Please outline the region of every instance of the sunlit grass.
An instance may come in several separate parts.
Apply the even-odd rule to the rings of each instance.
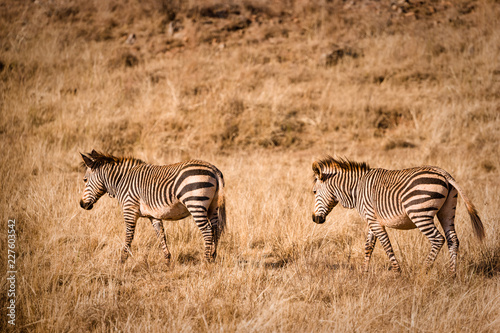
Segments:
[[[500,330],[500,236],[497,226],[499,221],[500,117],[498,110],[500,87],[498,5],[487,1],[431,2],[399,9],[377,3],[228,1],[150,1],[135,2],[7,2],[0,20],[0,173],[0,210],[3,222],[16,218],[18,281],[16,329],[34,331],[230,331],[246,332],[265,331],[471,331],[494,332]],[[488,234],[484,244],[477,243],[461,198],[457,207],[456,226],[460,244],[457,277],[449,277],[447,247],[443,247],[432,270],[426,275],[422,267],[430,245],[420,231],[388,231],[403,273],[396,277],[380,244],[375,248],[369,273],[362,273],[366,226],[356,212],[336,207],[323,226],[312,223],[311,163],[327,154],[343,156],[384,168],[402,168],[425,164],[438,165],[451,173],[477,207]],[[204,263],[202,237],[191,218],[164,224],[173,264],[166,266],[153,228],[147,219],[139,219],[130,259],[123,265],[118,262],[126,231],[118,202],[105,195],[90,212],[78,206],[83,185],[78,153],[95,149],[132,156],[157,164],[167,164],[190,158],[206,159],[222,170],[226,183],[228,226],[214,264]],[[6,237],[0,238],[1,262],[7,262]],[[126,38],[135,32],[137,42],[127,45]],[[6,315],[0,321],[6,327]]]

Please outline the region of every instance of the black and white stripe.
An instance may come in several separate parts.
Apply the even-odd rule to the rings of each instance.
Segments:
[[[137,218],[142,217],[148,217],[152,224],[162,245],[166,261],[170,261],[171,255],[167,246],[162,220],[178,220],[192,215],[195,222],[202,233],[205,245],[205,258],[210,261],[215,260],[218,240],[225,227],[225,201],[223,192],[224,186],[223,175],[216,167],[209,163],[195,160],[169,165],[160,166],[148,164],[135,158],[120,158],[100,153],[94,150],[89,154],[81,154],[86,171],[84,179],[86,185],[79,205],[85,209],[91,209],[93,205],[103,194],[107,193],[112,197],[116,197],[122,206],[126,229],[125,245],[121,257],[122,263],[127,258],[134,235]]]
[[[462,196],[470,216],[474,232],[481,241],[484,237],[484,227],[473,205],[449,173],[437,167],[425,166],[401,170],[372,169],[365,163],[358,163],[330,157],[313,163],[315,203],[313,219],[316,223],[323,223],[328,214],[339,201],[344,208],[356,208],[369,227],[365,248],[365,270],[367,270],[371,255],[377,239],[381,242],[395,270],[399,272],[400,268],[395,256],[385,228],[408,229],[418,228],[431,242],[431,250],[426,260],[427,267],[431,266],[445,241],[433,222],[436,215],[444,231],[450,254],[450,267],[453,273],[456,269],[456,260],[459,244],[454,224],[458,193]]]

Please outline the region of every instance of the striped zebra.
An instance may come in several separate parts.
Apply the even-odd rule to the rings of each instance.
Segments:
[[[167,265],[170,261],[171,255],[167,246],[162,220],[179,220],[191,215],[201,232],[204,239],[205,251],[205,258],[209,261],[216,259],[218,239],[224,230],[226,224],[223,174],[216,167],[206,162],[195,160],[169,165],[160,166],[148,164],[138,159],[118,157],[97,152],[93,150],[90,154],[81,154],[86,172],[84,178],[85,188],[79,205],[89,211],[99,198],[106,193],[119,201],[122,207],[126,228],[125,244],[121,256],[122,263],[127,259],[134,234],[137,218],[146,216],[151,222],[161,243]]]
[[[313,162],[315,205],[312,221],[320,224],[325,222],[325,218],[339,201],[343,207],[351,209],[355,208],[368,225],[369,229],[365,246],[365,254],[364,271],[368,271],[369,262],[377,239],[380,241],[390,260],[394,270],[400,273],[400,267],[396,259],[385,227],[405,230],[417,228],[428,238],[431,244],[431,250],[425,261],[427,269],[431,267],[445,240],[434,224],[434,218],[436,214],[444,231],[450,254],[450,270],[455,273],[459,243],[455,230],[454,222],[458,193],[463,198],[471,219],[473,230],[478,239],[482,240],[485,235],[484,228],[474,206],[449,173],[437,167],[425,166],[401,170],[372,169],[365,163],[358,163],[342,159],[328,158]]]

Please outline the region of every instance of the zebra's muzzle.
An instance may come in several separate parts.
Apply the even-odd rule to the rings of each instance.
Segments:
[[[325,217],[321,216],[316,216],[314,213],[312,216],[313,221],[318,224],[323,224],[325,221],[326,220]]]
[[[93,207],[93,203],[86,203],[82,201],[84,200],[80,200],[80,204],[81,208],[85,209],[86,210],[91,210]]]

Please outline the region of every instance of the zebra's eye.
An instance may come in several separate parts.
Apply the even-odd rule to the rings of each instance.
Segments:
[[[86,183],[88,179],[86,177],[82,180]]]

